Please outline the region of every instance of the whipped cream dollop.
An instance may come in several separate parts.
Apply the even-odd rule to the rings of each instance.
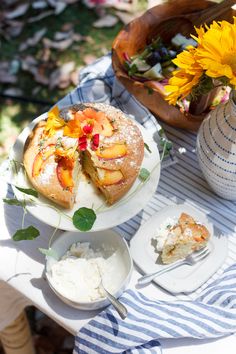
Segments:
[[[162,252],[164,245],[168,237],[171,233],[171,228],[177,223],[177,219],[175,218],[167,218],[157,229],[154,236],[153,235],[153,239],[157,242],[155,247],[158,252]]]
[[[86,242],[80,243],[80,242],[72,245],[71,247],[61,259],[52,265],[49,275],[51,283],[53,286],[60,294],[69,299],[76,302],[89,302],[103,298],[104,294],[100,285],[102,279],[103,284],[106,289],[113,294],[117,291],[125,277],[125,268],[122,262],[122,258],[119,250],[103,245],[98,249],[91,248],[90,243]]]

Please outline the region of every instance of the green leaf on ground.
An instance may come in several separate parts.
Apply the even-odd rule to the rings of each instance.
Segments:
[[[96,215],[93,209],[82,207],[75,211],[75,212],[72,219],[73,221],[74,226],[81,231],[87,231],[91,229],[96,219]]]
[[[39,230],[32,226],[30,226],[24,229],[21,229],[17,230],[13,236],[13,240],[15,241],[28,240],[33,240],[40,235],[40,234]]]

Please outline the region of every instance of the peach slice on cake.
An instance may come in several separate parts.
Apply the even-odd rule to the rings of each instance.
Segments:
[[[97,173],[100,186],[101,185],[106,186],[116,184],[120,182],[124,179],[124,177],[120,170],[111,170],[99,168],[97,168]]]
[[[73,174],[74,161],[70,159],[66,158],[61,158],[58,162],[56,170],[59,183],[61,184],[62,188],[67,190],[72,191],[73,187],[74,187]]]
[[[36,156],[33,163],[32,170],[32,175],[33,177],[37,177],[43,168],[48,158],[54,154],[55,150],[55,144],[50,144],[41,150]]]
[[[109,137],[113,135],[114,131],[113,127],[109,120],[104,112],[93,110],[95,109],[90,108],[86,108],[83,112],[83,113],[88,119],[93,121],[93,133],[97,134],[95,133],[101,134],[107,137]]]
[[[106,116],[105,113],[100,111],[101,112],[97,112],[96,117],[96,121],[100,126],[102,128],[100,133],[106,137],[109,137],[113,135],[114,131],[114,130],[112,125]]]
[[[108,159],[114,159],[118,158],[123,157],[127,154],[127,145],[124,143],[117,143],[107,146],[102,146],[97,149],[96,154],[99,158]]]

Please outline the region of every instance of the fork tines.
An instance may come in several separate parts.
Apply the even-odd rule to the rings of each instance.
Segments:
[[[193,257],[195,261],[199,261],[207,257],[210,253],[210,251],[206,245],[205,247],[199,250],[192,254],[192,258]]]

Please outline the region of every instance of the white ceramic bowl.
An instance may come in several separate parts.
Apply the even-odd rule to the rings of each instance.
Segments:
[[[73,232],[65,232],[61,234],[56,238],[51,247],[56,253],[59,259],[63,256],[73,243],[82,242],[89,242],[92,249],[97,249],[102,247],[102,245],[106,245],[107,248],[111,248],[118,251],[117,257],[118,256],[124,267],[124,274],[120,282],[117,287],[117,289],[113,295],[117,298],[123,293],[129,283],[131,276],[133,265],[132,259],[130,255],[127,243],[123,237],[113,230],[104,230],[106,231],[79,233]],[[60,299],[67,304],[78,309],[85,310],[93,310],[102,308],[110,304],[106,298],[101,298],[97,300],[88,302],[76,302],[66,297],[56,289],[51,276],[51,266],[57,262],[57,260],[50,256],[46,256],[46,277],[51,288]],[[118,268],[114,272],[114,279],[119,270]]]

